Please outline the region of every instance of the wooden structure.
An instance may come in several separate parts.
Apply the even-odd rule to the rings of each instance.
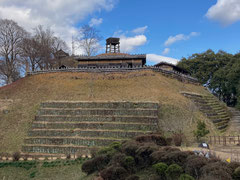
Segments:
[[[105,54],[101,54],[97,56],[77,56],[73,57],[78,61],[78,68],[126,68],[141,67],[145,65],[146,63],[146,56],[145,54],[137,55],[132,55],[128,54],[120,53],[120,39],[118,38],[108,38],[106,41],[106,52]]]
[[[109,38],[106,40],[106,53],[120,53],[120,38],[111,38],[113,37]]]
[[[170,63],[165,62],[161,62],[153,66],[158,67],[165,70],[172,71],[183,74],[189,75],[189,73],[185,70]]]

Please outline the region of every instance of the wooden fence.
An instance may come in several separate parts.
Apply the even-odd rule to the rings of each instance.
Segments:
[[[221,145],[225,146],[230,145],[240,145],[240,135],[238,136],[209,136],[209,144],[214,145]]]

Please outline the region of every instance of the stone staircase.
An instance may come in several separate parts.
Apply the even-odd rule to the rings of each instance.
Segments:
[[[28,136],[24,141],[24,145],[22,148],[22,153],[34,156],[59,156],[84,152],[91,151],[91,148],[100,148],[108,145],[113,142],[126,140],[135,136],[147,133],[156,132],[158,129],[158,111],[159,107],[158,103],[150,102],[45,102],[41,104],[38,114],[32,124],[32,129],[28,132]]]
[[[231,127],[232,125],[233,129],[235,129],[238,134],[240,131],[240,111],[235,108],[228,107],[230,108],[228,108],[229,110],[232,114],[231,123]]]
[[[226,105],[221,102],[215,97],[212,95],[203,95],[186,92],[182,92],[182,94],[186,97],[190,98],[199,109],[200,111],[206,115],[220,132],[225,132],[229,124],[230,118],[228,110]]]

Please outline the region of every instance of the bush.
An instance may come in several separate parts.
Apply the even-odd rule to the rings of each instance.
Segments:
[[[102,156],[98,156],[93,159],[87,161],[83,163],[82,167],[82,171],[88,174],[90,174],[96,171],[99,171],[105,168],[108,164],[110,160],[108,156],[104,155],[100,155]]]
[[[172,152],[179,152],[181,151],[177,148],[167,147],[163,147],[165,148],[161,148],[160,150],[153,152],[150,156],[150,157],[152,164],[156,163],[161,162],[163,161],[163,157],[169,153]]]
[[[172,137],[173,141],[175,146],[181,146],[181,145],[183,141],[184,135],[181,133],[174,133]]]
[[[185,164],[185,172],[190,175],[198,179],[201,175],[201,170],[200,172],[201,167],[205,166],[208,162],[208,160],[204,157],[194,155],[187,157],[187,162]]]
[[[152,134],[148,135],[145,135],[136,137],[135,139],[137,142],[144,143],[153,143],[159,146],[167,146],[167,142],[165,138],[160,134]]]
[[[115,166],[111,166],[105,169],[100,172],[100,176],[105,180],[125,180],[128,175],[127,170],[122,167]]]
[[[239,180],[240,178],[240,167],[236,168],[233,174],[233,179],[235,180]]]
[[[201,176],[204,177],[208,176],[212,177],[216,179],[223,180],[230,180],[232,179],[231,174],[231,169],[227,167],[227,164],[220,161],[218,162],[208,163],[208,164],[204,166],[200,169],[201,172]]]
[[[201,138],[206,136],[209,132],[210,131],[206,129],[206,125],[204,121],[200,121],[200,119],[197,123],[197,129],[198,130],[194,131],[194,135],[197,139],[199,142],[200,138]]]
[[[136,165],[140,167],[147,167],[150,163],[151,165],[151,161],[150,156],[153,152],[158,150],[159,149],[155,146],[147,145],[143,145],[145,146],[140,146],[136,151],[136,155],[135,159],[136,161]]]
[[[13,153],[12,157],[13,155],[13,160],[16,161],[18,161],[19,160],[21,156],[20,152],[17,152]]]
[[[191,176],[187,174],[182,174],[179,179],[180,180],[193,180],[195,179]]]
[[[137,150],[141,145],[135,141],[128,141],[124,143],[123,142],[122,148],[123,152],[127,155],[135,157],[136,156],[136,152]]]
[[[232,173],[234,173],[235,169],[238,169],[236,168],[240,167],[240,163],[238,162],[231,162],[226,166],[231,169]]]
[[[177,180],[182,173],[183,173],[183,169],[178,165],[177,164],[173,164],[169,166],[166,171],[166,175],[169,180]]]
[[[152,166],[155,171],[159,176],[164,177],[165,177],[167,168],[168,168],[167,164],[163,163],[158,163]]]
[[[178,164],[178,165],[183,167],[185,165],[187,157],[193,153],[191,152],[184,152],[178,151],[174,151],[172,152],[167,153],[161,158],[162,160],[162,162],[164,162],[169,165],[174,164]]]
[[[124,167],[128,170],[132,172],[134,172],[135,162],[134,158],[131,156],[126,156],[124,160]]]
[[[136,175],[132,175],[126,178],[128,179],[125,180],[139,180],[140,178]]]

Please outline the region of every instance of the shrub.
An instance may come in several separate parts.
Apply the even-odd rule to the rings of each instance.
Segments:
[[[128,175],[127,170],[122,167],[115,166],[111,166],[105,169],[100,172],[100,176],[104,179],[109,180],[125,180]]]
[[[191,176],[187,174],[182,174],[179,179],[180,180],[193,180],[195,179]]]
[[[136,175],[132,175],[126,178],[128,179],[125,180],[139,180],[140,178]]]
[[[120,142],[114,142],[109,146],[112,148],[116,150],[120,151],[121,147],[122,147],[122,143]]]
[[[194,155],[187,157],[187,162],[185,164],[185,172],[190,175],[196,178],[199,178],[201,175],[200,169],[208,163],[208,160],[204,157]]]
[[[235,180],[239,180],[240,178],[240,167],[236,168],[233,174],[233,179]]]
[[[145,135],[136,137],[135,139],[137,142],[144,143],[153,143],[159,146],[167,146],[167,142],[165,138],[160,134],[152,134],[148,135]]]
[[[149,165],[150,163],[151,165],[151,161],[150,156],[153,152],[158,150],[159,149],[155,146],[152,146],[147,144],[147,145],[140,146],[136,151],[136,158],[135,156],[136,161],[136,165],[140,167],[145,167]]]
[[[235,169],[238,169],[236,168],[240,167],[240,163],[238,162],[230,162],[227,166],[230,170],[231,168],[232,173],[234,173]]]
[[[210,176],[217,179],[222,180],[228,180],[232,179],[231,176],[231,169],[227,167],[227,164],[220,161],[218,162],[208,163],[208,164],[204,166],[200,169],[201,173],[201,176]]]
[[[169,166],[166,171],[166,175],[169,180],[175,180],[179,178],[179,176],[183,173],[183,169],[178,165],[177,164],[173,164]]]
[[[16,161],[18,161],[19,160],[21,156],[20,152],[17,152],[13,153],[12,157],[13,155],[13,160]]]
[[[133,157],[131,156],[126,156],[124,160],[124,167],[128,170],[133,172],[134,170],[135,165],[135,161]]]
[[[184,135],[181,133],[174,133],[172,137],[173,141],[175,146],[181,146],[183,139]]]
[[[200,121],[200,119],[197,123],[197,129],[198,130],[194,131],[194,135],[197,139],[199,142],[200,138],[201,138],[206,136],[209,132],[210,131],[206,129],[206,125],[204,121]]]
[[[178,151],[175,151],[167,153],[161,158],[162,160],[162,162],[164,162],[169,165],[173,164],[177,164],[183,167],[186,162],[187,157],[193,153],[189,152],[184,152]]]
[[[163,157],[169,153],[170,152],[179,152],[181,151],[177,148],[168,147],[164,147],[159,150],[154,152],[150,155],[150,157],[152,164],[156,163],[161,162],[163,161]]]
[[[163,163],[158,163],[152,166],[155,171],[159,176],[164,177],[165,177],[167,168],[168,168],[167,164]]]
[[[93,159],[87,161],[83,163],[82,167],[82,171],[88,174],[90,174],[96,171],[99,171],[105,168],[109,162],[110,161],[109,157],[105,155],[100,155],[102,156],[98,156]]]
[[[124,143],[123,142],[122,148],[123,152],[127,155],[135,157],[137,149],[141,146],[141,145],[135,141],[128,141]]]

